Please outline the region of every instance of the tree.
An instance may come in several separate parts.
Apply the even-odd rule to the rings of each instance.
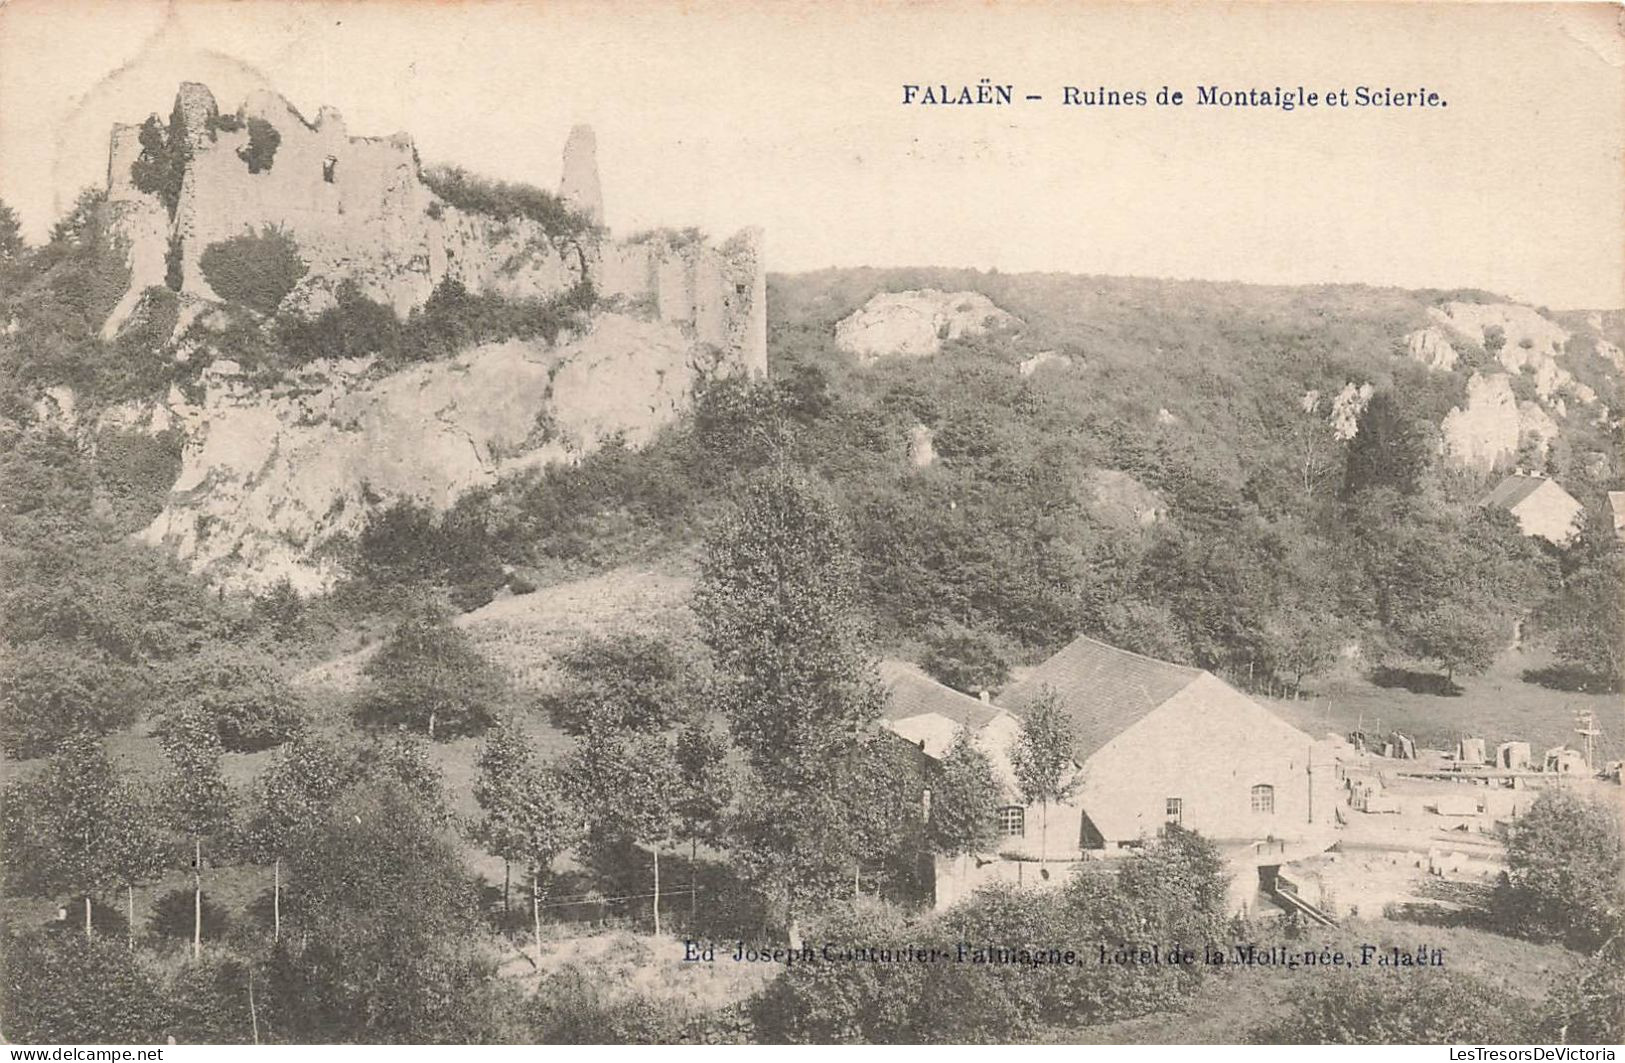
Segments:
[[[110,877],[124,887],[126,896],[127,948],[133,950],[135,917],[134,887],[159,879],[169,861],[162,839],[162,822],[156,796],[128,781],[119,781],[110,800],[109,825],[103,855]]]
[[[6,803],[7,864],[24,863],[17,871],[25,885],[41,891],[73,890],[83,893],[85,935],[91,935],[91,894],[109,878],[108,843],[114,834],[117,788],[113,768],[99,740],[82,731],[65,739],[38,779],[8,788]]]
[[[568,678],[562,689],[543,698],[543,704],[553,721],[569,734],[580,736],[596,725],[625,730],[652,731],[670,727],[690,713],[695,683],[688,663],[679,657],[667,640],[631,631],[609,637],[589,635],[582,643],[560,655],[559,662]]]
[[[1290,675],[1293,691],[1300,690],[1305,679],[1324,672],[1336,662],[1343,638],[1339,623],[1334,613],[1322,603],[1313,600],[1280,607],[1265,625],[1264,646],[1271,670]]]
[[[200,959],[203,918],[202,886],[203,840],[223,834],[231,824],[232,795],[220,770],[220,758],[223,752],[214,722],[192,711],[176,715],[160,737],[171,766],[162,784],[162,800],[168,825],[191,842],[194,883],[194,916],[193,959]]]
[[[671,742],[662,735],[600,727],[595,727],[582,741],[566,763],[565,772],[572,801],[581,811],[591,840],[602,847],[622,843],[650,848],[654,878],[653,919],[656,934],[660,933],[660,850],[675,839],[679,826],[677,803],[681,796],[679,774]]]
[[[693,722],[682,729],[676,738],[674,752],[679,787],[675,808],[681,834],[690,841],[690,918],[696,913],[698,892],[697,873],[698,846],[702,842],[713,845],[721,844],[725,834],[725,815],[734,796],[734,779],[727,762],[728,750],[726,742],[703,722]]]
[[[879,867],[880,878],[916,870],[923,845],[923,812],[925,781],[918,750],[885,734],[861,745],[844,758],[837,773],[837,788],[845,808],[847,847],[853,870],[853,896],[861,895],[861,876],[866,867]]]
[[[1514,822],[1507,845],[1507,880],[1495,899],[1496,920],[1513,932],[1568,941],[1571,946],[1589,951],[1621,933],[1621,919],[1625,912],[1625,889],[1622,885],[1621,827],[1618,810],[1606,801],[1584,798],[1564,788],[1545,788],[1523,816]]]
[[[501,858],[504,864],[503,909],[505,914],[509,911],[511,863],[527,856],[526,839],[521,829],[524,818],[523,803],[530,789],[529,776],[534,770],[531,752],[515,719],[509,716],[488,732],[478,760],[479,775],[472,792],[483,814],[472,826],[472,836],[491,853]]]
[[[1072,752],[1075,744],[1073,719],[1061,706],[1059,697],[1052,689],[1044,688],[1023,715],[1017,739],[1010,752],[1011,765],[1020,791],[1027,804],[1038,803],[1041,807],[1041,829],[1040,860],[1047,859],[1047,811],[1050,804],[1067,801],[1082,783]]]
[[[0,265],[6,265],[16,262],[26,253],[27,248],[22,238],[19,219],[14,209],[0,200]]]
[[[806,898],[844,862],[843,811],[835,785],[835,769],[869,732],[883,699],[860,617],[855,563],[838,509],[823,491],[785,465],[769,468],[747,488],[739,504],[709,535],[693,604],[717,667],[716,699],[728,720],[731,734],[753,774],[753,806],[740,822],[751,834],[752,871],[782,904],[791,941],[799,941],[799,918]]]
[[[1445,672],[1447,682],[1453,684],[1455,672],[1478,673],[1488,668],[1507,639],[1508,631],[1495,617],[1487,617],[1459,602],[1448,602],[1422,612],[1406,616],[1396,627],[1404,647],[1411,655],[1436,661]]]
[[[541,910],[544,879],[551,874],[552,863],[578,838],[579,818],[570,807],[555,775],[550,769],[531,771],[526,777],[519,813],[513,826],[520,841],[520,848],[530,864],[532,913],[538,964],[541,959]]]
[[[288,856],[287,904],[299,919],[300,933],[287,935],[272,956],[268,982],[289,1039],[314,1042],[419,1043],[477,1043],[492,1037],[488,1018],[494,966],[478,936],[478,895],[457,848],[438,817],[408,785],[380,771],[362,784],[345,789],[311,829],[300,832]]]
[[[1606,685],[1617,688],[1625,676],[1625,604],[1619,591],[1625,583],[1625,555],[1616,549],[1585,564],[1568,578],[1551,614],[1558,658]]]
[[[495,708],[507,695],[504,675],[475,649],[466,634],[452,625],[448,617],[434,605],[422,604],[403,620],[362,671],[372,682],[359,711],[365,720],[395,724],[424,731],[431,740],[483,732],[495,717]]]
[[[316,737],[300,736],[282,747],[254,783],[251,813],[244,832],[252,856],[258,861],[273,864],[273,941],[280,940],[282,905],[282,864],[301,833],[312,828],[354,777],[356,766],[333,745]]]
[[[1386,388],[1375,393],[1358,419],[1358,431],[1348,445],[1344,481],[1345,496],[1350,497],[1363,489],[1386,486],[1408,495],[1418,492],[1424,473],[1430,464],[1434,434],[1427,423],[1405,404],[1394,390]]]
[[[948,856],[960,856],[990,850],[996,839],[996,811],[999,804],[1000,789],[987,755],[976,747],[968,731],[961,727],[931,782],[931,795],[928,825],[930,840],[936,851]]]

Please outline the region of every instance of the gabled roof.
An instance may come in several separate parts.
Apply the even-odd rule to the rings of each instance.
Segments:
[[[1482,501],[1482,505],[1492,505],[1511,510],[1549,483],[1560,492],[1567,495],[1558,484],[1543,477],[1514,474],[1503,479]]]
[[[980,729],[1000,714],[1001,709],[940,684],[916,667],[903,661],[882,661],[879,667],[882,684],[888,695],[882,714],[883,720],[896,721],[924,715],[935,715],[943,717],[974,732]]]
[[[1164,662],[1110,646],[1085,636],[1078,638],[1031,671],[1021,682],[1003,692],[996,704],[1020,717],[1047,687],[1054,690],[1075,722],[1077,737],[1076,755],[1081,763],[1115,737],[1208,673],[1200,669]]]

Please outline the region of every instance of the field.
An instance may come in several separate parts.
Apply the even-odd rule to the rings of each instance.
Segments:
[[[1356,677],[1325,681],[1314,695],[1303,700],[1257,699],[1295,726],[1319,739],[1328,731],[1343,735],[1358,729],[1377,736],[1399,729],[1426,747],[1451,751],[1460,737],[1484,737],[1492,750],[1499,741],[1528,740],[1537,758],[1547,748],[1566,745],[1580,748],[1580,738],[1574,732],[1577,712],[1591,711],[1603,733],[1596,763],[1620,759],[1625,728],[1625,711],[1618,695],[1560,691],[1523,680],[1523,672],[1550,667],[1552,659],[1537,650],[1510,649],[1502,655],[1484,676],[1457,677],[1458,695],[1416,692],[1401,685],[1379,686],[1368,678]]]

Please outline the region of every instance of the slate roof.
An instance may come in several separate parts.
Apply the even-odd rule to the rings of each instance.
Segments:
[[[1021,682],[1006,690],[997,700],[997,705],[1020,717],[1046,687],[1053,688],[1074,720],[1078,739],[1075,754],[1081,763],[1112,739],[1207,673],[1200,669],[1168,663],[1119,649],[1085,636],[1078,638],[1031,671]]]
[[[1552,482],[1542,477],[1514,474],[1505,478],[1483,499],[1482,504],[1496,506],[1510,510],[1528,498],[1546,484]]]
[[[896,721],[927,714],[942,716],[972,731],[978,731],[998,715],[1000,710],[975,698],[942,685],[914,666],[901,661],[884,661],[878,666],[882,683],[888,695],[882,714],[883,719]]]

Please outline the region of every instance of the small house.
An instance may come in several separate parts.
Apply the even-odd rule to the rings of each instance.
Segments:
[[[1481,501],[1482,505],[1503,509],[1513,515],[1524,535],[1542,538],[1558,546],[1567,545],[1578,533],[1584,506],[1554,481],[1544,477],[1515,474],[1505,478]]]

